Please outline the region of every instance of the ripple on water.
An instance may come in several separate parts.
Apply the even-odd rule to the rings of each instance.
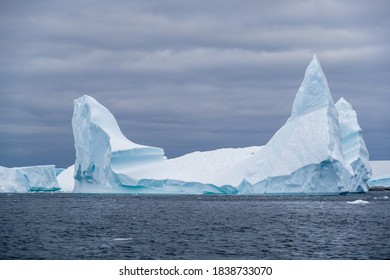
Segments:
[[[0,259],[390,259],[390,203],[387,192],[369,193],[363,195],[331,196],[239,196],[141,195],[48,194],[24,194],[0,195]],[[345,203],[360,200],[371,202],[367,207],[355,206]]]

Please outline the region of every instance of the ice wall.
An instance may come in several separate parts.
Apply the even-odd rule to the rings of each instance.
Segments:
[[[372,171],[369,159],[369,154],[362,135],[362,130],[358,123],[356,112],[353,110],[352,105],[342,98],[335,105],[338,113],[340,130],[341,132],[341,138],[342,151],[344,156],[345,162],[353,171],[352,184],[356,191],[366,192],[369,187],[367,182],[371,177]]]
[[[22,193],[26,192],[49,191],[57,191],[61,189],[57,181],[56,176],[56,171],[54,165],[46,165],[44,166],[39,166],[19,167],[9,168],[0,166],[0,192],[17,192]]]
[[[76,157],[74,168],[75,190],[82,191],[77,188],[88,186],[91,184],[101,185],[109,187],[120,185],[121,183],[117,175],[111,168],[119,168],[127,166],[162,160],[165,152],[160,148],[146,146],[137,144],[127,139],[122,133],[118,125],[116,120],[109,110],[103,106],[90,96],[85,95],[74,101],[74,109],[72,121],[72,126],[75,143]]]

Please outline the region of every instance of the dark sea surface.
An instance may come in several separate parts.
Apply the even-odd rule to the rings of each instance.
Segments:
[[[20,194],[0,194],[0,259],[390,259],[390,198],[390,192],[371,192],[361,195],[333,196],[251,196],[209,195],[145,195],[40,193]],[[363,205],[351,205],[346,202],[363,199],[370,203]]]

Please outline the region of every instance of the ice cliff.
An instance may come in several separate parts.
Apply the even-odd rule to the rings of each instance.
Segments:
[[[48,165],[44,166],[36,166],[22,167],[8,168],[0,166],[0,192],[16,192],[57,191],[61,189],[57,181],[56,176],[56,170],[54,165]]]
[[[362,136],[362,130],[357,121],[357,115],[350,104],[342,97],[335,105],[339,118],[339,123],[341,134],[341,140],[342,150],[346,165],[352,169],[353,176],[351,185],[356,186],[356,191],[362,191],[364,192],[368,190],[368,181],[371,177],[372,173],[372,169],[369,160],[369,154]]]
[[[163,149],[136,144],[126,138],[121,131],[116,120],[109,110],[103,106],[90,96],[85,95],[74,101],[74,109],[72,121],[72,126],[75,144],[76,158],[74,168],[75,188],[76,192],[81,185],[91,187],[91,184],[100,185],[108,187],[112,186],[116,186],[121,184],[118,173],[113,172],[112,168],[120,169],[125,167],[163,160],[164,153]],[[136,183],[131,180],[129,183]]]

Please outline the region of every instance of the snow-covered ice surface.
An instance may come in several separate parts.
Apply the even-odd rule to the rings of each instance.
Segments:
[[[60,190],[60,186],[57,181],[56,174],[56,170],[54,165],[45,165],[43,166],[39,166],[19,167],[9,168],[0,166],[0,192],[25,192],[48,191],[56,191]]]
[[[74,173],[74,165],[71,166],[64,170],[57,176],[57,180],[59,184],[61,187],[61,192],[73,192],[75,183],[75,181],[73,177]]]
[[[222,193],[226,194],[243,193],[258,193],[262,194],[285,193],[337,194],[347,192],[365,192],[368,188],[367,181],[370,177],[371,171],[368,154],[357,119],[356,114],[349,103],[342,99],[335,106],[324,74],[316,56],[314,56],[308,67],[294,102],[291,116],[283,127],[279,129],[266,145],[234,149],[222,149],[205,152],[196,152],[172,159],[164,159],[164,152],[161,148],[149,147],[136,144],[127,139],[122,133],[113,115],[92,97],[84,96],[76,100],[72,123],[76,152],[75,172],[75,192],[121,192],[144,193]],[[69,169],[62,172],[59,177],[60,184],[70,189],[73,181]]]

